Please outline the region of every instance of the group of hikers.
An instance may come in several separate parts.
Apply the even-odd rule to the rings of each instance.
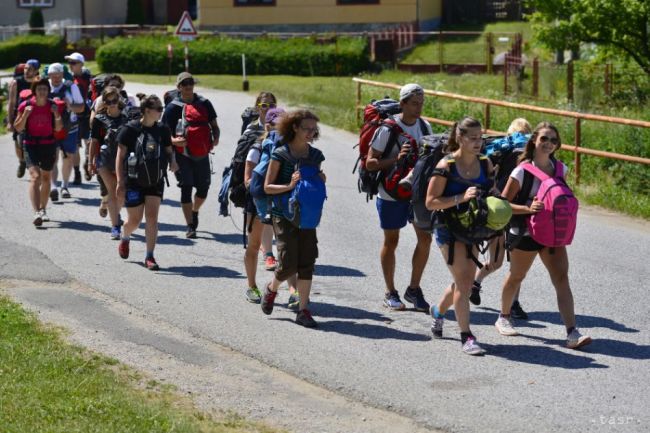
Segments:
[[[385,285],[384,306],[391,310],[405,310],[395,283],[396,251],[402,229],[411,223],[417,235],[410,280],[403,297],[416,310],[431,313],[433,337],[442,338],[445,313],[453,306],[460,331],[463,354],[480,355],[485,353],[470,329],[470,303],[480,305],[481,282],[509,257],[510,268],[502,287],[501,311],[494,326],[502,336],[518,335],[513,319],[528,319],[518,299],[520,288],[537,255],[547,269],[556,292],[559,311],[567,331],[566,347],[576,349],[592,342],[577,329],[568,273],[567,247],[574,235],[577,201],[564,181],[567,167],[554,156],[561,143],[558,129],[546,121],[533,128],[523,119],[514,120],[506,137],[486,142],[480,121],[466,116],[453,125],[448,133],[434,134],[431,125],[421,117],[425,95],[421,86],[412,83],[401,87],[398,100],[375,101],[368,105],[359,143],[359,189],[375,200],[383,238],[380,257]],[[19,178],[28,170],[30,178],[29,197],[34,213],[33,224],[38,227],[48,221],[47,202],[70,198],[70,177],[75,185],[96,175],[101,195],[99,214],[110,219],[110,239],[117,240],[119,257],[129,258],[130,236],[145,219],[146,256],[143,264],[152,271],[160,268],[154,257],[158,226],[158,214],[170,170],[181,191],[181,209],[187,225],[186,238],[196,239],[200,210],[208,195],[212,172],[210,154],[220,141],[220,129],[212,102],[194,92],[197,81],[188,71],[177,75],[176,88],[163,95],[128,95],[122,77],[113,73],[92,77],[78,52],[65,57],[68,66],[53,62],[41,74],[38,59],[27,60],[11,84],[8,106],[9,127],[14,136]],[[308,306],[318,248],[317,230],[326,196],[326,174],[320,169],[325,155],[312,144],[319,138],[319,119],[311,110],[283,110],[271,92],[260,92],[253,107],[244,110],[241,135],[231,162],[225,169],[219,199],[222,214],[228,215],[229,201],[244,211],[244,268],[247,276],[246,301],[260,304],[264,314],[271,315],[280,284],[289,282],[289,307],[296,311],[296,323],[305,327],[318,327]],[[427,303],[420,285],[434,237],[451,273],[451,282],[434,305]],[[267,270],[274,272],[272,280],[258,289],[257,274],[260,250]],[[58,161],[62,161],[60,188],[58,181]],[[505,152],[498,144],[515,143]],[[120,219],[121,208],[126,207],[126,220]],[[277,257],[273,254],[273,237],[276,241]],[[82,165],[80,151],[86,149]]]

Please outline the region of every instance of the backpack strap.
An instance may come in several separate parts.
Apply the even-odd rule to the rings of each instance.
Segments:
[[[540,169],[529,162],[525,162],[527,163],[522,164],[522,169],[530,173],[541,181],[545,181],[551,177],[545,173]],[[556,174],[557,172],[557,166],[560,164],[556,164]]]
[[[419,116],[418,120],[420,127],[422,135],[423,136],[429,135],[429,130],[428,130],[426,122],[420,117]]]

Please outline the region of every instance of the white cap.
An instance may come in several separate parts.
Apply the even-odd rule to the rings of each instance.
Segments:
[[[403,86],[400,90],[400,102],[414,95],[423,95],[424,93],[423,88],[419,85],[414,83],[410,83]]]
[[[66,60],[70,60],[82,63],[85,63],[85,58],[81,53],[75,52],[71,54],[64,57]]]
[[[48,74],[55,73],[62,73],[64,72],[64,68],[62,64],[60,63],[53,63],[49,65],[47,70]]]

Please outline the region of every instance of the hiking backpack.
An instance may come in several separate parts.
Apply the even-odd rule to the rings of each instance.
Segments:
[[[488,138],[485,143],[484,152],[491,160],[495,168],[495,178],[496,188],[502,192],[513,169],[518,165],[518,161],[526,144],[530,138],[530,134],[525,134],[518,132],[505,136]]]
[[[543,210],[530,215],[526,220],[530,236],[537,242],[548,247],[557,247],[570,245],[575,233],[579,203],[572,191],[567,185],[563,175],[563,164],[556,160],[554,176],[550,176],[529,162],[522,164],[524,170],[540,180],[541,184],[536,196],[544,205]]]
[[[206,99],[200,96],[190,103],[185,103],[179,98],[173,100],[172,103],[181,107],[182,111],[181,119],[183,130],[183,136],[186,140],[186,146],[183,148],[179,148],[179,151],[185,150],[191,157],[202,157],[207,156],[212,149],[212,131],[208,117],[208,110],[205,105]]]
[[[250,124],[259,119],[259,112],[253,107],[248,107],[241,113],[242,123],[241,130],[240,134],[243,134]]]
[[[180,90],[176,88],[175,89],[171,89],[165,92],[163,96],[163,102],[165,106],[169,105],[173,100],[181,98],[180,97]]]
[[[429,183],[438,163],[444,156],[444,147],[448,140],[448,134],[442,133],[422,137],[420,144],[420,153],[417,161],[413,169],[412,182],[411,181],[412,189],[411,202],[413,206],[413,211],[416,216],[417,221],[431,221],[432,212],[425,207],[425,201]],[[430,225],[427,229],[430,231],[434,228]]]
[[[97,75],[90,80],[90,88],[88,94],[90,101],[93,102],[101,95],[103,91],[106,86],[106,79],[109,74],[105,73]]]
[[[244,177],[246,161],[247,156],[250,150],[259,140],[264,132],[264,128],[250,126],[238,140],[235,152],[231,161],[230,186],[229,198],[236,207],[245,207],[246,203],[246,187],[244,183]]]
[[[136,162],[135,177],[139,185],[144,188],[156,186],[162,179],[166,177],[167,160],[161,144],[143,130],[139,121],[129,123],[127,126],[136,129],[139,133],[137,138],[134,152],[136,157]]]
[[[23,141],[34,141],[38,143],[48,142],[54,143],[55,140],[64,139],[67,134],[64,128],[58,132],[54,130],[55,126],[54,114],[51,117],[51,122],[52,134],[48,136],[32,136],[30,133],[30,123],[28,118],[24,131],[21,133]],[[60,114],[63,106],[63,111],[65,111],[65,103],[60,101],[55,101],[51,99],[48,99],[48,106],[51,108],[54,104],[57,108]],[[26,107],[35,104],[35,97],[31,97],[31,90],[28,97],[25,89],[23,96],[27,98],[24,101]],[[48,144],[50,143],[43,143]]]
[[[254,146],[260,145],[260,150],[261,154],[260,161],[252,171],[249,186],[249,193],[253,199],[258,215],[263,222],[270,223],[270,217],[271,201],[264,190],[264,186],[266,175],[271,159],[271,155],[276,148],[283,145],[283,137],[275,131],[271,131],[265,140],[261,144],[257,143]]]
[[[102,113],[95,116],[95,121],[101,122],[104,133],[103,143],[100,149],[100,153],[104,162],[109,170],[114,171],[118,147],[117,138],[118,132],[122,125],[126,123],[127,119],[126,114],[121,114],[119,125],[115,126],[115,120]]]

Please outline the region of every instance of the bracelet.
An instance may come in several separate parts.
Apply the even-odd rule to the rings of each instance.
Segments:
[[[459,198],[457,193],[455,196],[454,194],[454,203],[457,207],[459,203]]]

